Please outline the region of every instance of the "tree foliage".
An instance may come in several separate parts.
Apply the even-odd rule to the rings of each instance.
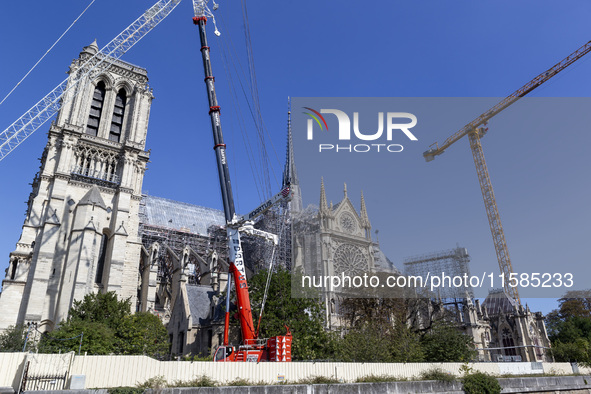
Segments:
[[[341,311],[347,323],[347,331],[340,348],[342,361],[373,362],[458,362],[469,361],[476,355],[472,338],[460,332],[453,323],[447,323],[451,320],[447,313],[436,305],[432,305],[429,298],[348,298],[341,301]]]
[[[324,328],[324,314],[323,305],[319,300],[319,296],[308,298],[291,298],[292,273],[282,268],[278,268],[271,276],[268,293],[260,326],[259,337],[269,337],[286,334],[286,325],[293,334],[292,351],[292,359],[297,360],[315,360],[333,358],[335,353],[336,337],[333,333],[327,332]],[[256,328],[261,308],[268,275],[268,271],[262,270],[249,279],[250,296],[254,323]]]
[[[130,300],[118,300],[115,292],[87,294],[82,301],[75,301],[70,311],[68,319],[60,324],[55,330],[43,335],[39,344],[40,351],[49,353],[71,351],[80,351],[95,355],[120,354],[132,355],[137,354],[143,354],[158,358],[164,357],[168,352],[168,338],[167,331],[158,317],[149,313],[142,312],[131,315]]]
[[[502,389],[497,379],[493,376],[480,372],[475,372],[465,376],[462,380],[463,384],[463,390],[468,394],[501,394]]]
[[[591,361],[591,290],[568,292],[559,301],[559,308],[553,311],[547,315],[546,321],[549,337],[552,343],[552,353],[556,361],[577,362],[589,365]]]
[[[14,325],[8,327],[4,332],[0,334],[0,352],[21,352],[24,347],[27,335],[27,327],[20,325]]]
[[[340,301],[343,316],[347,323],[347,331],[342,340],[339,347],[339,359],[349,362],[416,362],[423,361],[424,355],[419,342],[419,335],[411,330],[406,323],[406,309],[404,300],[387,298],[347,298]]]
[[[425,353],[425,360],[431,362],[466,362],[472,360],[476,355],[473,340],[470,336],[460,332],[456,326],[449,322],[441,321],[435,323],[429,331],[422,337],[421,342],[422,347]]]

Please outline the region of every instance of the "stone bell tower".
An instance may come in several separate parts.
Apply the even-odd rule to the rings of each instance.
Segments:
[[[58,116],[49,128],[47,144],[42,155],[39,173],[35,176],[21,236],[9,257],[10,261],[0,298],[0,331],[13,324],[37,323],[42,330],[50,330],[67,317],[74,300],[81,300],[87,293],[113,291],[122,299],[131,297],[133,307],[137,296],[137,283],[141,244],[138,234],[138,212],[143,178],[149,156],[145,146],[150,106],[153,98],[145,69],[119,60],[111,59],[112,63],[106,71],[96,72],[78,83],[75,96],[72,90],[64,96]],[[82,65],[99,51],[94,42],[83,50],[69,67],[70,82],[77,73],[83,72]],[[96,57],[91,63],[99,62]]]

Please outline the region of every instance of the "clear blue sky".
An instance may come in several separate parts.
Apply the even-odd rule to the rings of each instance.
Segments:
[[[317,0],[294,2],[267,1],[247,2],[262,114],[271,138],[268,147],[277,185],[284,155],[287,97],[504,97],[590,39],[588,19],[591,3],[584,1],[384,1],[363,2]],[[221,207],[211,142],[197,31],[191,23],[191,2],[186,0],[163,22],[122,59],[147,68],[156,99],[152,107],[147,145],[153,152],[143,188],[151,194],[205,206]],[[65,78],[69,62],[96,37],[101,48],[154,2],[136,0],[97,0],[72,30],[0,108],[0,130],[6,127]],[[4,3],[0,19],[0,92],[2,98],[75,18],[90,1],[62,0],[58,2],[24,1]],[[226,42],[209,35],[225,135],[239,211],[246,212],[260,201],[243,148],[239,124],[218,46],[233,44],[243,68],[246,64],[242,12],[239,2],[220,1],[218,25]],[[46,138],[46,125],[0,164],[2,222],[0,226],[0,268],[3,272],[20,233],[30,187]],[[562,201],[575,206],[580,214],[589,216],[589,194],[566,200],[570,184],[584,185],[589,192],[589,165],[569,165],[568,158],[576,153],[561,146],[548,155],[535,158],[560,163],[554,179],[566,179],[565,184],[526,195],[529,199],[544,194],[557,205],[538,206],[521,219],[499,204],[507,233],[523,230],[512,225],[542,215],[550,220],[537,226],[569,228],[569,222],[554,212]],[[591,89],[589,58],[585,58],[535,92],[534,96],[588,96]],[[466,140],[445,155],[445,160],[470,169],[472,175],[450,179],[437,204],[459,199],[452,193],[459,181],[476,192],[469,198],[470,215],[485,215]],[[504,167],[495,168],[487,153],[497,198],[511,201],[520,197],[504,191],[522,183],[517,178],[503,179],[516,172]],[[553,244],[550,230],[543,239],[535,237],[526,246],[570,251],[564,257],[588,265],[589,255],[567,243]],[[494,253],[486,227],[482,242],[469,249],[473,256]],[[576,134],[556,134],[561,143],[583,145]],[[388,253],[399,267],[404,256],[394,250]],[[242,115],[250,132],[254,127],[242,103]],[[329,192],[340,197],[342,186],[333,184]],[[448,233],[463,225],[459,222],[445,224]],[[402,228],[421,228],[415,223],[394,223]],[[511,136],[504,135],[500,143],[510,148]],[[441,130],[439,142],[456,130]],[[518,157],[523,164],[533,166],[526,156]],[[539,306],[544,310],[551,308],[551,301]],[[421,141],[425,149],[434,141]],[[315,190],[308,199],[316,203]],[[537,142],[535,132],[531,132],[532,142]],[[426,180],[416,177],[416,185]],[[231,70],[235,63],[225,63]]]

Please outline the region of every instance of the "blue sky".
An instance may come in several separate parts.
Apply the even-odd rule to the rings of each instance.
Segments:
[[[591,7],[588,1],[385,1],[362,2],[316,0],[295,2],[248,1],[248,13],[262,115],[270,137],[266,143],[273,172],[271,183],[279,183],[284,153],[287,97],[503,97],[589,40],[588,17]],[[153,103],[147,145],[153,152],[143,188],[151,194],[205,206],[221,207],[213,156],[197,31],[191,23],[191,2],[187,0],[122,59],[147,68],[156,99]],[[64,79],[71,59],[96,38],[101,48],[154,2],[136,0],[97,0],[71,31],[0,108],[0,129],[5,128]],[[4,96],[90,2],[86,0],[62,0],[58,2],[24,1],[4,3],[0,19],[0,96]],[[225,41],[210,35],[215,75],[238,210],[244,212],[256,206],[261,197],[251,174],[240,129],[242,117],[251,136],[254,128],[247,110],[239,116],[225,70],[247,66],[241,3],[220,0],[218,24]],[[522,231],[509,224],[542,214],[550,220],[537,226],[570,228],[556,209],[565,200],[567,205],[580,204],[583,198],[563,200],[570,184],[589,188],[589,165],[569,165],[568,158],[583,152],[568,150],[569,143],[583,146],[576,133],[559,133],[543,137],[557,144],[551,155],[533,155],[531,160],[521,151],[513,149],[511,135],[495,136],[499,143],[518,156],[523,166],[535,167],[536,160],[556,162],[555,179],[563,179],[565,183],[526,195],[533,201],[542,194],[557,205],[540,205],[525,218],[504,211],[502,200],[498,202],[506,232]],[[47,127],[43,127],[0,164],[2,223],[0,227],[0,277],[8,262],[8,255],[18,239],[30,188],[46,138]],[[459,183],[475,192],[468,200],[474,215],[485,215],[466,141],[462,141],[437,160],[468,169],[468,173],[445,182],[438,204],[456,200],[453,190]],[[591,92],[590,60],[586,57],[536,91],[532,96],[585,97]],[[511,176],[516,167],[494,166],[493,153],[486,153],[497,198],[512,201],[520,196],[503,192],[523,183]],[[486,227],[481,242],[468,250],[474,255],[495,253]],[[551,231],[543,238],[532,237],[527,247],[571,248],[563,244],[551,245]],[[232,44],[237,54],[232,62],[222,62],[218,48],[229,48]],[[566,256],[587,265],[589,255],[580,251]],[[419,227],[416,223],[427,220],[418,214],[415,223],[393,223],[401,228]],[[343,185],[334,183],[327,192],[340,197]],[[393,250],[389,255],[399,266],[404,256]],[[440,130],[436,140],[441,141],[456,130]],[[462,226],[461,221],[447,224],[446,232]],[[588,205],[579,205],[578,213],[589,216]],[[412,193],[412,184],[426,181],[417,176],[404,193]],[[540,139],[532,132],[531,143],[540,143]],[[306,200],[317,202],[316,190]],[[419,141],[426,150],[431,141]],[[237,95],[242,95],[236,77]],[[549,301],[539,307],[548,310]],[[503,160],[504,151],[496,154]]]

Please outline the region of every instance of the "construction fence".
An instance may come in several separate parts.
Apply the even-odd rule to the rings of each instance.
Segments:
[[[500,376],[505,375],[552,374],[550,375],[591,374],[591,369],[578,367],[569,363],[542,363],[520,362],[490,363],[355,363],[317,362],[265,363],[226,363],[175,361],[158,361],[145,356],[77,356],[72,353],[58,354],[0,353],[0,387],[12,387],[16,392],[46,389],[75,388],[103,388],[133,386],[143,383],[150,378],[161,377],[170,383],[181,381],[189,381],[205,375],[221,383],[230,382],[239,378],[255,383],[273,384],[279,382],[296,382],[302,379],[318,376],[335,378],[343,382],[353,382],[360,377],[386,375],[409,379],[419,377],[424,372],[437,368],[460,377],[466,367],[479,371]]]

